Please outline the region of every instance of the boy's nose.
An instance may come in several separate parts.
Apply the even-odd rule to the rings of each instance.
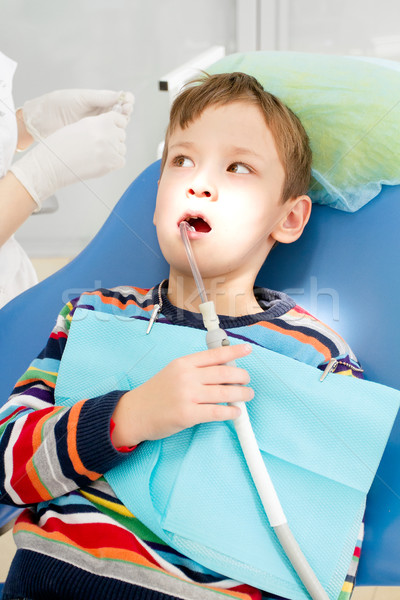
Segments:
[[[203,185],[200,183],[194,183],[189,187],[187,188],[186,195],[189,198],[197,197],[200,198],[208,198],[212,201],[217,200],[217,195],[216,191],[214,187],[210,185]]]

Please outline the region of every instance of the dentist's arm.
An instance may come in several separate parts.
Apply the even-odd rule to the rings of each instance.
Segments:
[[[0,247],[4,244],[11,235],[18,229],[37,207],[32,197],[24,187],[13,174],[10,172],[0,179]],[[21,150],[26,150],[34,141],[34,139],[27,129],[23,118],[22,109],[18,109],[16,115],[18,134],[18,140],[17,147]]]
[[[134,98],[130,92],[119,92],[108,90],[77,90],[58,90],[26,102],[16,113],[18,132],[18,149],[26,151],[35,140],[40,143],[13,166],[10,172],[0,180],[0,247],[19,228],[35,209],[59,188],[84,179],[100,176],[125,165],[125,129],[133,108]],[[112,113],[112,107],[119,105],[119,113]]]
[[[23,117],[23,112],[21,107],[16,112],[16,116],[18,135],[18,139],[17,146],[18,150],[23,151],[27,149],[34,141],[34,138],[28,130],[25,121]]]
[[[0,181],[0,247],[10,238],[37,207],[36,203],[28,192],[15,176],[9,171]]]

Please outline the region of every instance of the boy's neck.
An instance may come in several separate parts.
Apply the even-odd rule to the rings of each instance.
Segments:
[[[243,282],[231,282],[227,283],[226,276],[203,280],[208,302],[213,300],[217,314],[235,317],[259,313],[263,310],[258,303],[254,295],[253,288],[254,282],[246,284]],[[194,280],[192,276],[176,275],[170,272],[167,295],[170,302],[176,307],[193,312],[199,313],[199,305],[202,302]]]

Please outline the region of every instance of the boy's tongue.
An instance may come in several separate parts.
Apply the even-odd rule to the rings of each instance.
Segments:
[[[207,233],[211,230],[210,226],[201,218],[192,218],[188,220],[189,224],[190,225],[197,231],[195,232]]]

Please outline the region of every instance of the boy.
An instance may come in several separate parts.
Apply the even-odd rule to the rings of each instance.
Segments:
[[[21,514],[14,529],[18,549],[5,586],[4,598],[104,598],[165,600],[171,598],[226,598],[261,599],[262,592],[210,571],[163,544],[128,512],[101,476],[118,463],[142,441],[164,438],[198,423],[234,419],[241,409],[223,404],[251,400],[253,393],[246,370],[224,364],[244,356],[250,351],[248,343],[199,352],[173,361],[143,384],[128,392],[116,390],[96,398],[83,399],[70,409],[54,406],[54,386],[75,307],[129,314],[131,306],[148,320],[155,303],[161,304],[160,321],[197,328],[202,327],[196,290],[179,232],[179,223],[186,219],[196,230],[190,234],[209,299],[214,301],[223,329],[248,326],[250,341],[254,330],[262,331],[264,346],[324,369],[331,358],[339,358],[338,371],[359,375],[360,368],[344,340],[304,311],[283,293],[253,287],[256,275],[275,242],[289,243],[299,238],[310,216],[311,203],[306,193],[309,185],[311,158],[307,135],[297,118],[280,101],[263,90],[256,80],[244,74],[213,75],[195,86],[187,87],[174,102],[167,132],[154,220],[162,251],[170,266],[169,279],[147,291],[129,287],[86,293],[63,309],[47,345],[29,372],[21,378],[3,412],[4,431],[1,442],[3,462],[0,471],[2,500],[13,504],[32,506]],[[352,590],[352,572],[345,585],[343,599]]]

